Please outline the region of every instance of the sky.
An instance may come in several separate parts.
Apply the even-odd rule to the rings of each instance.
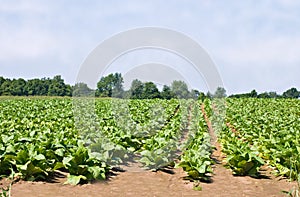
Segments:
[[[227,1],[217,0],[115,0],[108,1],[98,0],[80,1],[76,0],[0,0],[0,75],[9,78],[22,78],[26,79],[48,77],[60,75],[64,78],[66,83],[73,84],[75,83],[81,65],[90,52],[105,40],[118,33],[135,28],[146,27],[157,27],[166,28],[183,33],[199,43],[207,52],[216,65],[228,94],[248,92],[255,88],[258,92],[273,91],[281,93],[292,87],[300,88],[300,1],[294,0],[231,0]],[[149,65],[149,58],[153,57],[155,62],[160,63],[158,55],[145,52],[136,54],[145,57],[144,65]],[[202,83],[192,84],[196,88],[205,91]],[[138,63],[127,58],[121,63]],[[166,57],[168,53],[162,52],[161,56]],[[166,63],[173,64],[174,60]]]

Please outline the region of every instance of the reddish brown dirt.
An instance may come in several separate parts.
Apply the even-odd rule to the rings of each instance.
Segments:
[[[296,184],[290,183],[286,180],[281,180],[277,179],[272,176],[262,179],[256,179],[249,177],[234,177],[229,170],[224,168],[221,164],[214,165],[214,174],[212,178],[213,182],[211,183],[201,183],[202,191],[193,191],[193,184],[182,179],[186,174],[180,169],[174,169],[175,174],[169,174],[162,172],[151,172],[147,171],[141,172],[133,172],[131,171],[119,173],[117,176],[111,177],[109,181],[100,182],[96,182],[92,184],[83,185],[79,186],[63,185],[65,178],[58,178],[56,183],[34,182],[19,181],[12,186],[12,197],[18,197],[35,196],[44,197],[48,196],[67,197],[71,196],[75,197],[110,196],[226,196],[284,196],[281,190],[289,190]],[[264,172],[267,174],[270,172]],[[1,182],[5,182],[3,179]]]

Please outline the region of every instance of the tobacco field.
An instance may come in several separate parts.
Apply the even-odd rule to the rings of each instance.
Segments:
[[[258,178],[260,168],[264,165],[271,166],[276,174],[295,179],[299,178],[300,166],[300,100],[292,99],[244,99],[208,100],[202,101],[173,99],[169,100],[155,99],[136,100],[110,99],[95,99],[95,115],[88,116],[86,112],[80,116],[81,111],[87,110],[84,105],[75,107],[72,98],[33,97],[29,98],[21,97],[2,97],[0,103],[0,177],[9,177],[12,173],[21,179],[33,181],[50,179],[57,170],[68,173],[67,183],[75,185],[81,183],[86,183],[96,179],[106,179],[110,171],[114,168],[131,161],[132,158],[142,164],[145,169],[156,171],[166,167],[173,168],[183,168],[189,180],[206,180],[213,175],[213,166],[215,162],[210,156],[215,148],[210,130],[212,128],[225,156],[226,167],[230,168],[235,175],[249,175]],[[207,116],[212,125],[210,129],[205,116]]]

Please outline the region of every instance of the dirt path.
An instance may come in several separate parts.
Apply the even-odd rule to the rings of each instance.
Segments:
[[[56,183],[32,182],[21,181],[13,185],[12,194],[13,197],[18,197],[35,196],[44,197],[48,196],[67,197],[71,196],[74,197],[115,196],[191,196],[259,196],[284,196],[281,192],[281,190],[288,190],[292,188],[293,184],[288,182],[285,180],[278,180],[271,176],[270,179],[255,179],[248,177],[234,177],[228,169],[225,169],[222,165],[218,164],[214,166],[213,183],[201,183],[202,191],[196,191],[192,190],[193,184],[185,181],[182,179],[186,174],[180,169],[175,169],[174,174],[170,174],[162,172],[151,172],[147,171],[141,172],[134,172],[130,171],[121,173],[113,177],[108,181],[78,186],[62,185],[66,178],[59,178]]]
[[[217,141],[217,136],[216,136],[211,123],[205,111],[204,104],[201,104],[201,110],[205,120],[208,126],[210,137],[211,135],[211,143],[215,146],[215,150],[212,154],[212,158],[216,161],[216,163],[213,168],[214,170],[213,179],[212,177],[213,182],[209,184],[203,184],[203,191],[212,190],[216,193],[212,196],[284,196],[284,194],[280,191],[284,190],[289,191],[296,183],[290,183],[287,179],[283,179],[277,178],[272,174],[271,169],[264,167],[261,172],[263,178],[257,179],[247,176],[233,176],[231,170],[224,168],[224,162],[225,156],[222,152],[220,144]],[[232,132],[236,132],[235,130]],[[206,195],[210,196],[209,194]]]

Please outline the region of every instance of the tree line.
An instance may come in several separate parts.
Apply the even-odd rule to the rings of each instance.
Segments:
[[[119,73],[113,73],[115,74],[110,74],[101,78],[97,84],[97,88],[95,92],[95,96],[106,97],[126,98],[135,99],[152,99],[156,98],[169,99],[175,98],[186,99],[190,98],[194,99],[198,99],[199,95],[205,95],[196,89],[189,90],[187,84],[183,81],[173,81],[170,86],[164,85],[160,91],[155,83],[151,82],[143,82],[140,80],[136,79],[132,81],[131,86],[129,90],[124,90],[123,83],[123,76]]]
[[[214,94],[207,92],[206,94],[195,89],[189,90],[187,84],[183,81],[173,81],[171,86],[163,85],[161,92],[154,82],[143,82],[137,79],[133,80],[129,90],[125,90],[123,86],[124,81],[121,73],[111,73],[110,75],[104,76],[98,81],[96,89],[89,88],[87,84],[83,83],[78,83],[72,86],[68,84],[66,84],[60,75],[55,76],[52,78],[35,79],[25,80],[21,78],[17,79],[11,79],[0,77],[0,96],[75,96],[87,96],[108,97],[122,98],[141,99],[151,99],[155,98],[168,99],[176,98],[185,99],[191,98],[204,100],[206,98],[222,98],[227,97],[226,90],[222,87],[217,88]],[[231,98],[300,98],[300,92],[295,88],[290,88],[281,95],[274,92],[266,92],[258,94],[255,89],[249,93],[235,94],[227,96]]]
[[[53,77],[53,79],[48,78],[36,79],[25,80],[21,78],[17,79],[10,79],[2,77],[0,77],[0,95],[3,96],[72,96],[72,87],[64,82],[60,75],[56,75],[58,76]]]
[[[259,94],[255,91],[257,90],[252,90],[252,91],[248,93],[238,94],[234,94],[229,96],[229,98],[289,98],[296,99],[300,98],[300,91],[299,91],[294,87],[287,90],[281,95],[277,93],[274,91],[268,92],[264,92]]]

